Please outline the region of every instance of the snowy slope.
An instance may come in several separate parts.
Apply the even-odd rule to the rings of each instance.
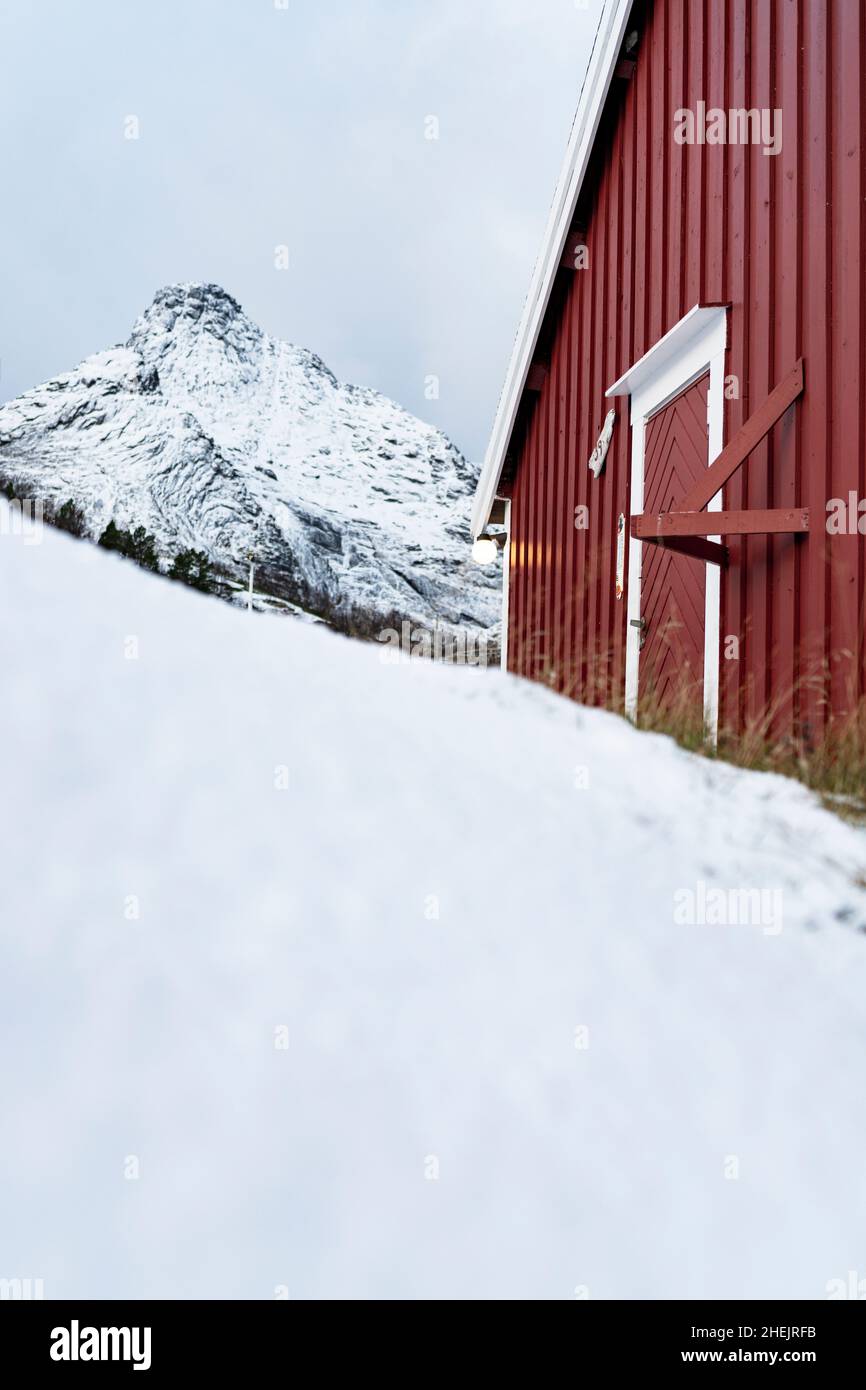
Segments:
[[[95,537],[112,518],[122,528],[141,523],[156,535],[164,556],[190,546],[203,550],[241,578],[251,549],[258,557],[260,581],[278,594],[337,617],[366,616],[373,630],[393,613],[429,626],[437,622],[447,629],[492,627],[498,619],[498,576],[470,562],[468,514],[477,473],[442,434],[375,392],[341,384],[315,354],[269,338],[219,286],[186,284],[164,288],[134,326],[128,345],[97,354],[72,371],[0,408],[0,475],[16,480],[23,494],[62,503],[71,497],[83,506]]]
[[[854,882],[866,862],[865,836],[831,817],[798,785],[703,762],[606,714],[588,712],[494,672],[384,664],[379,651],[316,628],[240,614],[52,532],[36,547],[0,535],[3,767],[0,813],[4,904],[0,942],[0,1275],[44,1279],[46,1296],[428,1296],[741,1296],[824,1297],[829,1281],[866,1273],[866,892]],[[701,884],[781,890],[784,913],[764,926],[679,925],[675,895]]]

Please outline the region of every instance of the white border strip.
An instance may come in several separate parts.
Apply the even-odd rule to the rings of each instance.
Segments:
[[[511,544],[511,499],[505,499],[505,517],[504,521],[506,536],[505,546],[503,552],[503,564],[501,630],[501,670],[508,671],[508,665],[510,598],[510,566]]]

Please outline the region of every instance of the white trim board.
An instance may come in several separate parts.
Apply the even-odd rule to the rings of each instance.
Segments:
[[[501,612],[501,659],[500,664],[503,671],[508,671],[509,628],[510,614],[510,566],[511,544],[511,499],[505,499],[505,517],[504,521],[506,538],[503,555],[502,605]]]
[[[708,394],[708,466],[714,462],[723,449],[725,364],[727,340],[727,308],[696,306],[606,392],[607,397],[631,395],[632,453],[629,517],[642,514],[644,506],[644,468],[646,424],[650,418],[708,371],[710,375]],[[713,743],[717,740],[719,700],[720,617],[721,576],[718,566],[707,564],[705,598],[704,703],[704,724]],[[640,658],[640,631],[631,624],[640,619],[643,542],[632,537],[629,546],[625,695],[626,713],[633,719],[637,712]],[[707,511],[721,510],[722,496],[720,491],[708,505]],[[710,536],[709,540],[722,541],[720,536]]]
[[[601,116],[626,33],[633,0],[604,0],[599,27],[542,245],[523,312],[483,467],[477,485],[471,520],[472,538],[477,538],[486,527],[504,465],[506,453],[543,322],[592,153]]]

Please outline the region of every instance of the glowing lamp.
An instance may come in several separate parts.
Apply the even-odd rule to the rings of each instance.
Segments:
[[[472,551],[472,557],[474,562],[479,565],[490,565],[497,560],[499,549],[497,542],[491,538],[480,537],[475,541]]]

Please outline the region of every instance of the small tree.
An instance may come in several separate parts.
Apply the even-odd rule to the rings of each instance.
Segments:
[[[156,549],[155,537],[146,532],[144,526],[138,526],[129,537],[129,545],[128,554],[139,566],[154,572],[159,572],[159,561]]]
[[[202,592],[214,593],[214,586],[210,561],[204,552],[189,549],[181,552],[176,556],[169,572],[169,578],[185,584]]]
[[[86,518],[83,509],[72,499],[68,499],[58,510],[55,520],[56,527],[81,539],[86,533]]]
[[[130,533],[121,531],[112,520],[108,524],[99,538],[98,545],[103,548],[123,554],[128,554],[127,541]]]
[[[159,561],[156,549],[156,538],[147,532],[143,526],[137,526],[133,532],[119,528],[111,520],[98,540],[99,545],[105,549],[114,551],[132,560],[140,566],[154,572],[159,572]]]

